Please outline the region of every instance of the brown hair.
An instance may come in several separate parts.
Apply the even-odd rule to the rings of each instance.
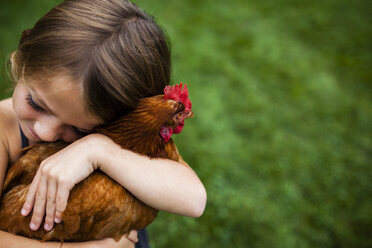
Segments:
[[[32,29],[24,31],[18,49],[14,54],[12,71],[15,78],[42,75],[46,76],[61,71],[67,71],[75,79],[83,83],[84,92],[88,109],[106,122],[116,118],[134,109],[140,98],[154,95],[162,94],[164,87],[170,83],[170,54],[165,36],[161,28],[154,22],[153,18],[131,2],[124,0],[66,0],[54,8],[38,21]]]

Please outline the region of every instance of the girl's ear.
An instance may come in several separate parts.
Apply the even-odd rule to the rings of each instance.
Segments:
[[[15,77],[16,67],[15,63],[14,58],[16,51],[15,51],[11,53],[10,56],[10,64],[11,76],[13,79],[17,79]]]
[[[14,66],[14,56],[16,52],[17,51],[15,51],[11,53],[10,56],[11,67],[13,68]]]

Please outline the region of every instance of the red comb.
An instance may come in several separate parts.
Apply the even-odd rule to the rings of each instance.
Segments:
[[[164,90],[164,100],[171,99],[173,100],[182,102],[184,105],[186,110],[190,111],[192,105],[190,100],[188,96],[188,92],[187,85],[186,83],[183,89],[182,88],[182,81],[180,84],[172,86],[166,86]]]

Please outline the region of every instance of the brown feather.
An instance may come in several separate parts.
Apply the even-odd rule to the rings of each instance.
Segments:
[[[62,142],[35,144],[26,154],[10,167],[5,181],[0,210],[0,229],[28,237],[46,240],[75,241],[82,241],[106,238],[110,237],[118,240],[125,234],[134,229],[138,230],[145,227],[153,221],[157,215],[158,211],[148,206],[140,201],[124,188],[102,172],[97,170],[71,190],[66,210],[63,214],[62,223],[56,224],[52,230],[48,232],[41,228],[33,232],[29,227],[32,214],[24,218],[20,213],[26,197],[30,183],[35,175],[41,161],[68,145]],[[123,148],[154,158],[166,158],[183,162],[172,140],[165,143],[159,134],[160,128],[164,125],[174,125],[173,116],[184,109],[183,104],[172,100],[164,100],[162,95],[141,99],[136,110],[114,122],[105,126],[97,128],[95,132],[106,135]]]

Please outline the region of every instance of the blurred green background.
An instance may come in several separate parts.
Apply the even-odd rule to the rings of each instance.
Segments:
[[[186,161],[192,166],[206,186],[208,197],[207,207],[202,217],[195,219],[162,213],[149,228],[153,248],[168,247],[245,247],[254,248],[372,247],[372,24],[372,0],[351,1],[343,0],[303,1],[285,0],[231,0],[145,1],[135,0],[137,4],[154,16],[167,32],[171,40],[173,64],[173,82],[187,82],[196,118],[187,121],[184,132],[174,138]],[[4,70],[7,56],[16,48],[22,30],[29,27],[59,0],[0,0],[0,53],[2,73],[0,80],[2,98],[9,96],[10,82]]]

